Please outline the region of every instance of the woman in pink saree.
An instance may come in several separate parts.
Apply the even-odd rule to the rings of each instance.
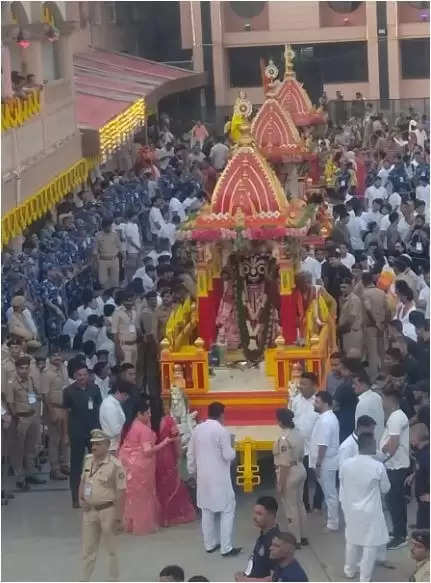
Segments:
[[[129,429],[125,431],[118,455],[126,473],[126,496],[123,521],[124,531],[138,535],[142,535],[154,532],[159,528],[159,505],[156,493],[156,454],[170,444],[171,440],[167,437],[156,446],[156,436],[150,425],[151,413],[147,399],[140,401],[137,414]]]
[[[179,474],[178,463],[181,456],[181,446],[178,428],[174,419],[169,415],[164,415],[162,402],[159,397],[152,402],[152,426],[157,435],[157,443],[164,443],[166,439],[170,440],[169,445],[159,450],[156,456],[156,489],[160,507],[160,523],[162,527],[191,522],[197,517],[187,489]]]

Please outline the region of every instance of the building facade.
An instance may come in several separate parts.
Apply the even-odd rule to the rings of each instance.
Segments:
[[[193,58],[199,64],[204,62],[207,48],[211,48],[210,63],[214,80],[215,104],[218,109],[231,108],[238,94],[239,88],[246,88],[248,97],[256,104],[262,103],[263,97],[259,60],[273,58],[277,66],[282,66],[282,54],[285,43],[291,44],[296,52],[295,66],[298,77],[305,85],[314,103],[323,90],[333,99],[337,90],[342,91],[346,100],[353,99],[356,91],[360,91],[368,100],[429,98],[429,2],[340,2],[314,1],[235,2],[231,1],[185,2],[181,4],[182,47],[193,51]]]
[[[140,130],[151,113],[157,113],[159,101],[174,96],[190,102],[197,91],[197,98],[205,81],[204,73],[197,74],[189,70],[162,65],[132,55],[129,30],[132,25],[118,2],[2,2],[2,243],[19,248],[22,234],[28,226],[52,209],[68,193],[83,186],[94,167],[110,162],[118,167],[125,157],[130,168],[134,133]],[[146,27],[137,21],[142,33]]]

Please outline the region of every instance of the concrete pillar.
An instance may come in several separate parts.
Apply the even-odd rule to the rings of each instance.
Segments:
[[[214,80],[215,103],[216,111],[216,124],[218,128],[223,127],[223,111],[221,108],[227,104],[227,94],[226,90],[227,84],[228,68],[226,60],[226,52],[223,45],[223,2],[213,0],[210,4],[211,21],[212,41],[213,74]]]
[[[398,36],[398,2],[387,2],[387,15],[388,37],[388,65],[389,87],[389,97],[392,99],[400,99],[401,64],[400,59],[400,46]]]
[[[73,61],[72,44],[71,40],[70,35],[61,35],[57,42],[58,58],[59,58],[60,78],[71,81],[73,78]]]
[[[10,52],[8,46],[2,46],[1,49],[1,94],[2,98],[9,98],[13,96],[12,84],[11,79],[11,69]]]
[[[204,71],[204,63],[202,39],[202,31],[201,8],[201,3],[192,1],[190,3],[190,9],[192,29],[192,33],[193,67],[194,71],[200,73]]]
[[[366,19],[367,47],[368,69],[369,93],[366,97],[369,99],[379,99],[380,97],[379,70],[377,24],[376,1],[369,1],[365,3],[366,7]]]
[[[41,41],[32,40],[31,45],[27,48],[21,48],[21,52],[23,68],[23,72],[26,74],[31,74],[35,75],[35,79],[37,83],[42,83],[44,79],[44,65],[43,60],[42,45]]]

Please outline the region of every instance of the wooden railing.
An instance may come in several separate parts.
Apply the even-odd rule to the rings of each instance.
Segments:
[[[2,116],[1,129],[4,131],[21,126],[29,119],[40,113],[41,107],[41,89],[33,89],[24,97],[14,97],[5,99],[2,103]]]
[[[161,375],[162,393],[166,395],[175,383],[174,378],[174,366],[181,365],[184,382],[184,393],[208,393],[209,381],[208,353],[204,347],[204,341],[198,337],[192,345],[184,346],[182,350],[178,351],[174,351],[168,340],[164,339],[161,343],[161,353],[160,357]]]
[[[317,341],[308,347],[296,347],[286,346],[282,337],[279,337],[276,341],[277,347],[274,352],[273,356],[275,365],[275,390],[285,391],[292,379],[292,374],[293,366],[299,362],[303,368],[305,372],[313,372],[318,377],[319,387],[324,388],[326,385],[326,380],[329,370],[330,356],[335,347],[333,344],[333,322],[331,321],[324,324],[321,330]]]

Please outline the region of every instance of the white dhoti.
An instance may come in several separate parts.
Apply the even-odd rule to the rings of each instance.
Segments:
[[[229,553],[232,549],[232,539],[233,525],[235,513],[235,500],[222,512],[214,512],[208,509],[202,508],[202,516],[201,520],[204,544],[205,550],[210,551],[220,544],[220,550],[221,554]]]
[[[356,545],[346,542],[344,572],[347,577],[351,578],[355,577],[359,567],[360,579],[361,582],[370,582],[372,576],[376,560],[383,561],[386,559],[386,545],[376,546],[364,546]]]

